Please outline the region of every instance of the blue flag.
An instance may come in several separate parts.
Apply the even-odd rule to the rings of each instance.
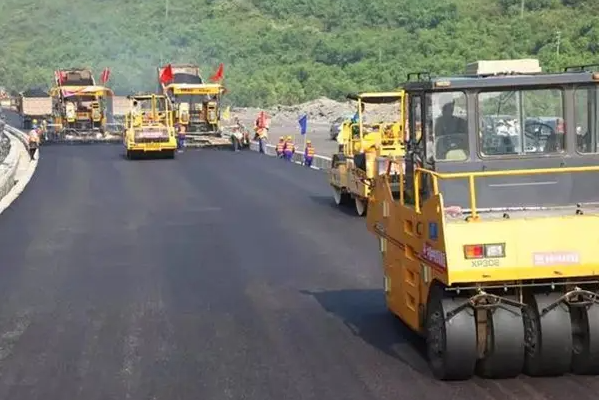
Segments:
[[[303,115],[298,121],[300,128],[301,135],[305,135],[307,132],[307,114]]]

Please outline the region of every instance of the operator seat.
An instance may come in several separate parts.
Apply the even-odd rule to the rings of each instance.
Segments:
[[[467,136],[459,134],[449,134],[440,136],[437,140],[435,154],[437,160],[465,160],[469,156]]]

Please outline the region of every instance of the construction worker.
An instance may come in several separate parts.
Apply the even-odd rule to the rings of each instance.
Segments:
[[[285,143],[285,139],[282,135],[279,139],[279,142],[277,143],[276,150],[276,154],[278,158],[282,158],[284,155],[284,150],[286,142]]]
[[[183,152],[185,146],[186,132],[186,126],[182,124],[178,124],[177,131],[177,144],[178,152],[181,153]]]
[[[315,150],[310,140],[307,140],[305,149],[304,154],[304,165],[307,167],[311,167],[315,153]]]
[[[232,126],[231,132],[231,136],[230,136],[233,147],[233,151],[239,152],[241,147],[245,145],[245,135],[243,131],[242,132],[242,127],[237,117],[235,120],[235,125]]]
[[[37,149],[39,148],[40,140],[40,138],[36,127],[29,132],[28,137],[28,149],[31,161],[32,160],[33,160]]]
[[[255,127],[254,129],[256,134],[255,138],[259,143],[259,153],[265,153],[265,149],[267,142],[268,137],[268,133],[270,126],[270,119],[264,111],[260,111],[255,122]]]
[[[295,147],[292,141],[292,140],[291,136],[287,136],[286,141],[284,148],[284,157],[287,161],[291,161],[295,152]]]
[[[44,119],[42,120],[41,129],[44,140],[48,140],[48,128],[47,130],[48,123],[46,119]]]

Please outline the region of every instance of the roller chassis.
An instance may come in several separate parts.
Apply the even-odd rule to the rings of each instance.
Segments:
[[[367,212],[369,198],[373,183],[372,179],[367,178],[365,171],[358,168],[347,162],[344,154],[337,154],[333,156],[331,169],[329,171],[329,183],[333,190],[333,197],[336,205],[340,207],[350,205],[353,201],[357,216],[364,216]],[[399,174],[390,174],[389,185],[393,193],[399,192]]]

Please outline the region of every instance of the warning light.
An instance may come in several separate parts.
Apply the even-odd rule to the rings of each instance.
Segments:
[[[467,259],[498,258],[502,258],[505,257],[505,243],[497,243],[495,244],[484,244],[464,245],[464,257]]]
[[[482,245],[465,245],[464,248],[464,254],[466,259],[475,259],[484,258],[484,246]]]

